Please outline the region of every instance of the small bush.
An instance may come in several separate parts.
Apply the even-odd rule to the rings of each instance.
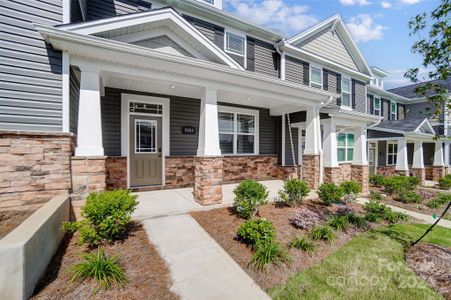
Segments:
[[[116,283],[120,287],[125,286],[127,280],[123,270],[117,263],[117,258],[113,256],[111,257],[106,257],[102,248],[98,248],[97,253],[84,254],[84,261],[73,266],[71,270],[73,274],[71,281],[79,279],[93,278],[101,287],[108,289],[112,283]]]
[[[399,192],[396,198],[399,201],[405,203],[421,203],[423,199],[422,198],[420,195],[413,191],[409,190],[403,190]]]
[[[293,237],[292,241],[291,241],[289,246],[292,248],[300,249],[301,250],[308,253],[312,253],[314,252],[316,247],[313,241],[311,241],[308,239],[304,237],[301,238],[297,237]]]
[[[255,248],[257,244],[266,241],[273,241],[275,237],[275,228],[273,224],[268,220],[262,218],[255,220],[248,220],[245,222],[238,228],[237,233],[238,238],[246,244],[251,246]]]
[[[385,178],[384,176],[380,174],[376,174],[369,177],[369,183],[374,186],[378,187],[382,187]]]
[[[346,203],[355,202],[356,199],[358,194],[360,193],[361,189],[360,185],[357,182],[353,181],[345,181],[340,184],[340,186],[343,190],[344,194],[344,202]]]
[[[272,241],[264,241],[258,245],[254,254],[250,262],[250,264],[254,266],[259,270],[263,270],[269,264],[273,264],[278,265],[283,263],[287,264],[291,262],[291,258],[285,249],[282,245],[276,242]]]
[[[349,213],[348,215],[347,213],[347,218],[349,223],[358,227],[361,228],[367,227],[367,221],[362,217],[358,215],[353,213]]]
[[[429,200],[436,197],[437,195],[437,193],[436,192],[424,189],[418,189],[418,193],[423,199],[424,200]]]
[[[440,178],[438,181],[438,186],[440,189],[447,190],[451,189],[451,174],[449,174],[444,177]]]
[[[397,212],[392,211],[392,209],[385,205],[374,201],[371,201],[366,203],[364,207],[366,212],[365,219],[371,222],[375,222],[379,223],[385,220],[391,223],[395,223],[404,220],[408,218],[405,214]]]
[[[426,204],[429,208],[434,208],[432,209],[440,208],[446,204],[451,201],[451,194],[440,193],[433,199]]]
[[[325,203],[326,205],[330,205],[332,203],[336,203],[341,201],[344,195],[344,192],[342,188],[333,183],[324,183],[322,184],[321,184],[318,190],[318,195],[321,201]]]
[[[409,178],[408,176],[408,181],[411,188],[413,189],[418,186],[421,182],[420,178],[415,176],[410,176]]]
[[[315,226],[321,223],[321,218],[318,214],[311,210],[305,207],[300,207],[295,213],[293,217],[289,219],[290,223],[294,226],[301,229],[307,229],[313,226]]]
[[[335,235],[331,227],[327,226],[317,226],[313,228],[311,232],[311,238],[314,240],[323,240],[329,242],[331,242],[335,237]]]
[[[413,189],[412,188],[409,177],[405,176],[390,176],[392,177],[388,177],[383,180],[383,186],[385,187],[385,191],[390,194],[392,194],[401,190],[409,189]]]
[[[347,215],[336,215],[334,216],[333,216],[328,220],[327,225],[328,225],[333,228],[338,230],[345,231],[349,228],[349,223]]]
[[[376,192],[372,191],[370,193],[369,199],[375,201],[381,201],[383,198],[382,194],[380,192]]]
[[[279,191],[279,195],[282,200],[288,205],[294,207],[301,203],[303,199],[307,196],[310,190],[306,182],[302,180],[296,179],[289,179],[284,182],[283,190]]]
[[[268,192],[266,187],[260,183],[253,180],[243,180],[233,191],[235,195],[234,206],[238,214],[247,219],[254,217],[257,214],[259,206],[263,205],[267,203]]]

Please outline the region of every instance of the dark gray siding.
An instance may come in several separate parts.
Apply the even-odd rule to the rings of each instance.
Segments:
[[[83,11],[82,7],[80,5],[80,1],[78,0],[70,0],[71,4],[71,22],[78,22],[83,21],[83,13],[86,13],[85,11],[83,12],[82,9]],[[85,5],[83,8],[86,8]],[[86,1],[87,0],[83,1],[86,2]]]
[[[385,141],[379,141],[378,144],[378,166],[386,166],[386,160],[387,142]]]
[[[170,155],[196,155],[198,144],[198,138],[200,114],[200,100],[187,98],[171,97],[170,106]],[[193,126],[196,130],[196,134],[182,134],[182,126]]]
[[[352,82],[352,88],[353,108],[354,110],[360,112],[365,113],[366,111],[366,101],[365,84],[362,82],[353,79]]]
[[[80,86],[79,75],[77,73],[78,71],[71,67],[70,72],[70,131],[76,134],[77,133],[78,125],[78,119],[79,99]]]
[[[62,127],[62,110],[61,53],[48,46],[34,28],[33,22],[48,25],[56,25],[62,23],[62,1],[52,0],[43,0],[15,1],[1,0],[0,5],[1,16],[0,29],[0,129],[60,131]]]
[[[406,107],[406,117],[409,118],[430,118],[433,114],[434,111],[427,102],[421,102],[423,103],[407,104]]]
[[[304,84],[308,85],[309,83],[309,64],[307,63],[292,57],[286,56],[285,66],[286,80],[289,81],[300,84]]]
[[[288,117],[286,117],[285,128],[285,165],[294,165],[293,161],[293,157],[292,153],[290,135],[289,130]],[[299,165],[299,154],[298,156],[299,150],[299,141],[298,128],[292,128],[292,135],[295,158],[297,165]],[[301,122],[305,122],[306,118],[306,111],[301,111],[303,112],[298,112],[289,114],[290,120],[290,124]]]
[[[367,131],[368,138],[385,138],[396,137],[400,137],[404,136],[402,134],[387,132],[384,131],[372,130],[371,129]]]
[[[87,0],[87,21],[102,19],[119,15],[127,14],[147,10],[151,7],[150,3],[144,1],[136,0]]]
[[[121,90],[109,88],[105,88],[105,96],[101,98],[101,108],[102,130],[102,134],[104,151],[105,155],[110,156],[120,156],[121,154]]]
[[[274,48],[272,44],[267,43],[257,40],[255,40],[254,54],[255,60],[254,68],[255,72],[275,77],[279,77],[279,63],[280,59],[279,55]]]

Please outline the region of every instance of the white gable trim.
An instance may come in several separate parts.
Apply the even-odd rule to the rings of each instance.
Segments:
[[[297,45],[303,41],[309,38],[315,34],[322,31],[327,28],[335,31],[343,41],[351,56],[354,60],[359,68],[360,72],[368,76],[372,76],[371,70],[367,63],[365,59],[358,48],[345,24],[339,15],[335,15],[331,17],[318,24],[299,34],[292,37],[285,42],[292,45]]]
[[[431,124],[427,118],[425,118],[421,123],[414,131],[415,133],[419,133],[424,134],[426,133],[422,133],[420,129],[425,125],[430,129],[431,133],[435,135],[436,133]]]
[[[92,35],[99,33],[132,26],[155,22],[164,22],[171,21],[180,28],[185,31],[209,50],[213,55],[226,64],[233,68],[244,70],[244,68],[229,56],[181,16],[171,8],[166,8],[157,10],[135,14],[132,14],[104,19],[95,21],[66,25],[57,28],[84,35]]]

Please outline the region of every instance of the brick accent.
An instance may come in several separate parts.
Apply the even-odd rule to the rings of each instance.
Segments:
[[[445,176],[445,167],[443,166],[432,166],[432,180],[435,181],[439,181],[437,180]]]
[[[222,181],[225,183],[238,182],[245,179],[263,180],[279,178],[278,177],[277,155],[258,155],[254,156],[229,156],[223,157],[224,176]]]
[[[70,163],[70,159],[73,149],[73,134],[67,133],[32,132],[22,131],[6,131],[0,131],[0,210],[32,210],[37,209],[57,194],[68,194],[71,188]]]
[[[127,157],[107,157],[105,162],[106,174],[106,187],[108,190],[121,189],[127,189]]]
[[[396,174],[395,166],[380,166],[376,168],[376,173],[379,174],[386,176],[392,176]]]
[[[302,165],[303,179],[306,181],[310,188],[315,190],[317,189],[319,185],[320,171],[320,156],[318,155],[303,155],[303,167]]]
[[[166,187],[171,188],[177,188],[193,186],[194,184],[194,156],[182,156],[178,157],[174,156],[175,157],[166,157],[165,160],[165,181]]]
[[[431,166],[425,166],[425,176],[426,180],[433,180],[433,167]]]
[[[426,173],[424,168],[411,168],[412,177],[413,176],[420,178],[421,183],[423,184],[426,179]]]
[[[361,188],[361,192],[365,194],[369,192],[369,166],[367,165],[352,165],[351,168],[351,179],[359,183]]]
[[[196,201],[202,205],[208,205],[217,204],[222,202],[222,194],[223,172],[223,157],[194,157],[194,173],[195,177],[194,186],[194,197]]]

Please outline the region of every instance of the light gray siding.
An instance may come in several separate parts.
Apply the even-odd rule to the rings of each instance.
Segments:
[[[143,1],[135,0],[107,0],[109,1],[101,0],[87,0],[87,21],[102,19],[119,15],[127,14],[146,10],[150,8],[150,4]]]
[[[278,54],[272,45],[263,42],[255,39],[255,49],[254,47],[255,55],[255,72],[275,77],[279,77],[279,63],[280,59]]]
[[[353,96],[352,94],[353,102],[353,109],[356,111],[364,113],[366,112],[366,101],[365,84],[362,82],[356,80],[352,80]]]
[[[133,44],[141,46],[171,54],[180,56],[184,56],[193,57],[193,55],[192,55],[181,46],[167,36],[161,36],[153,38],[135,42]]]
[[[48,25],[56,25],[62,23],[62,1],[52,0],[31,0],[24,2],[1,0],[0,5],[1,15],[0,34],[0,129],[27,130],[60,131],[62,127],[62,110],[61,53],[48,46],[34,28],[33,22]]]
[[[286,74],[286,80],[289,81],[300,84],[304,84],[308,85],[309,83],[309,64],[307,63],[292,57],[286,56],[285,68]]]

